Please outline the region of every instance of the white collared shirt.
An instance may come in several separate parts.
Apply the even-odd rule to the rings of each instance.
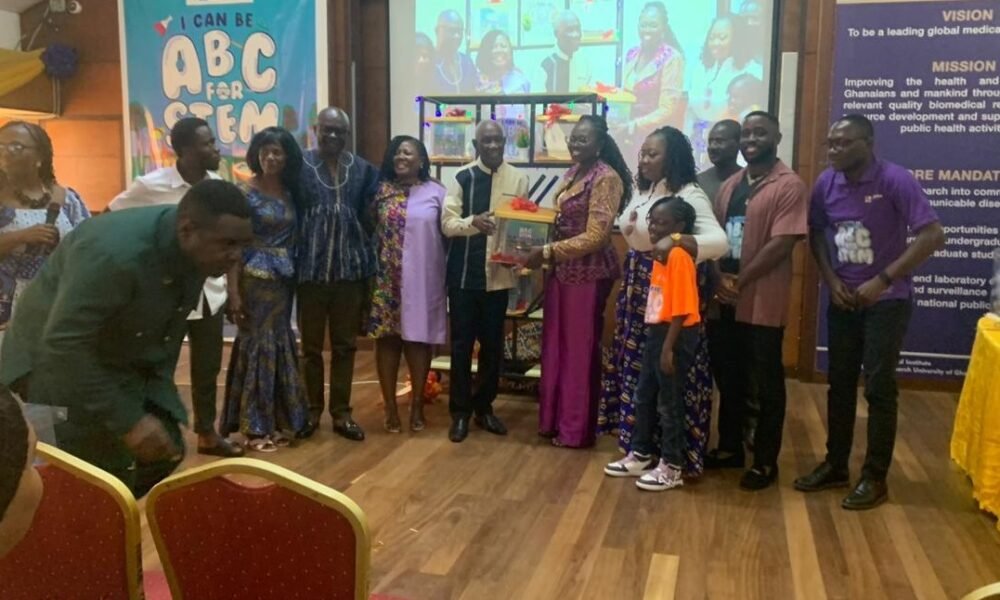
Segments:
[[[128,188],[112,200],[108,207],[111,211],[138,207],[168,204],[178,204],[191,185],[185,181],[175,166],[171,166],[158,169],[136,178]],[[214,316],[224,305],[227,299],[226,276],[215,278],[207,278],[204,285],[202,298],[194,310],[189,316],[187,320],[198,320],[203,317],[204,307],[206,301],[210,312]],[[210,179],[223,179],[219,174],[209,170],[206,175]]]

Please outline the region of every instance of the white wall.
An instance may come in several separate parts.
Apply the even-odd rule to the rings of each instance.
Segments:
[[[20,29],[20,18],[18,14],[10,11],[0,10],[0,48],[7,49],[13,49],[17,44],[21,34]]]

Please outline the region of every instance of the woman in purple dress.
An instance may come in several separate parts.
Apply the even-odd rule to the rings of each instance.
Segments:
[[[391,142],[381,166],[381,182],[374,201],[378,265],[373,288],[369,336],[375,338],[376,365],[385,408],[385,429],[393,434],[401,431],[401,424],[396,403],[396,386],[401,355],[405,355],[412,382],[412,397],[409,421],[411,432],[424,429],[422,389],[430,367],[433,344],[444,344],[446,337],[445,241],[440,231],[440,217],[446,190],[441,184],[430,179],[430,163],[425,146],[418,140],[409,136],[396,136]]]
[[[545,289],[540,392],[540,434],[551,438],[554,446],[585,447],[594,444],[601,371],[601,342],[605,304],[613,283],[620,273],[618,259],[611,243],[611,230],[620,209],[631,195],[632,177],[616,143],[608,134],[606,121],[602,117],[588,115],[581,117],[568,139],[568,147],[574,164],[564,176],[556,196],[557,216],[552,243],[530,251],[526,267],[536,268],[545,263],[553,264]]]

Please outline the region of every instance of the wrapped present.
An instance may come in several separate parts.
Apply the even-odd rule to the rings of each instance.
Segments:
[[[474,136],[474,124],[472,119],[464,115],[464,110],[462,115],[449,115],[428,118],[426,122],[431,125],[431,137],[429,145],[429,150],[432,160],[453,159],[472,160],[473,153],[471,143]]]
[[[567,139],[572,129],[579,120],[581,115],[573,113],[571,109],[558,104],[550,104],[543,115],[536,116],[542,129],[541,134],[545,151],[545,156],[540,158],[547,158],[551,160],[567,161],[571,159],[568,148]]]
[[[529,199],[518,197],[506,203],[493,212],[496,222],[497,232],[494,236],[489,258],[490,262],[507,264],[515,266],[524,265],[527,253],[534,247],[548,243],[556,216],[556,210],[540,207]]]

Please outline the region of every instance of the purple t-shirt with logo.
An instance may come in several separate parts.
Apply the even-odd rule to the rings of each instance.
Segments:
[[[938,217],[918,182],[909,171],[900,166],[884,160],[876,160],[856,183],[849,183],[842,173],[829,168],[821,174],[813,189],[810,208],[809,225],[811,229],[825,229],[829,243],[834,271],[849,288],[854,289],[876,276],[898,258],[906,250],[908,234],[938,221]],[[911,280],[909,276],[897,279],[879,300],[904,299],[911,296]]]

